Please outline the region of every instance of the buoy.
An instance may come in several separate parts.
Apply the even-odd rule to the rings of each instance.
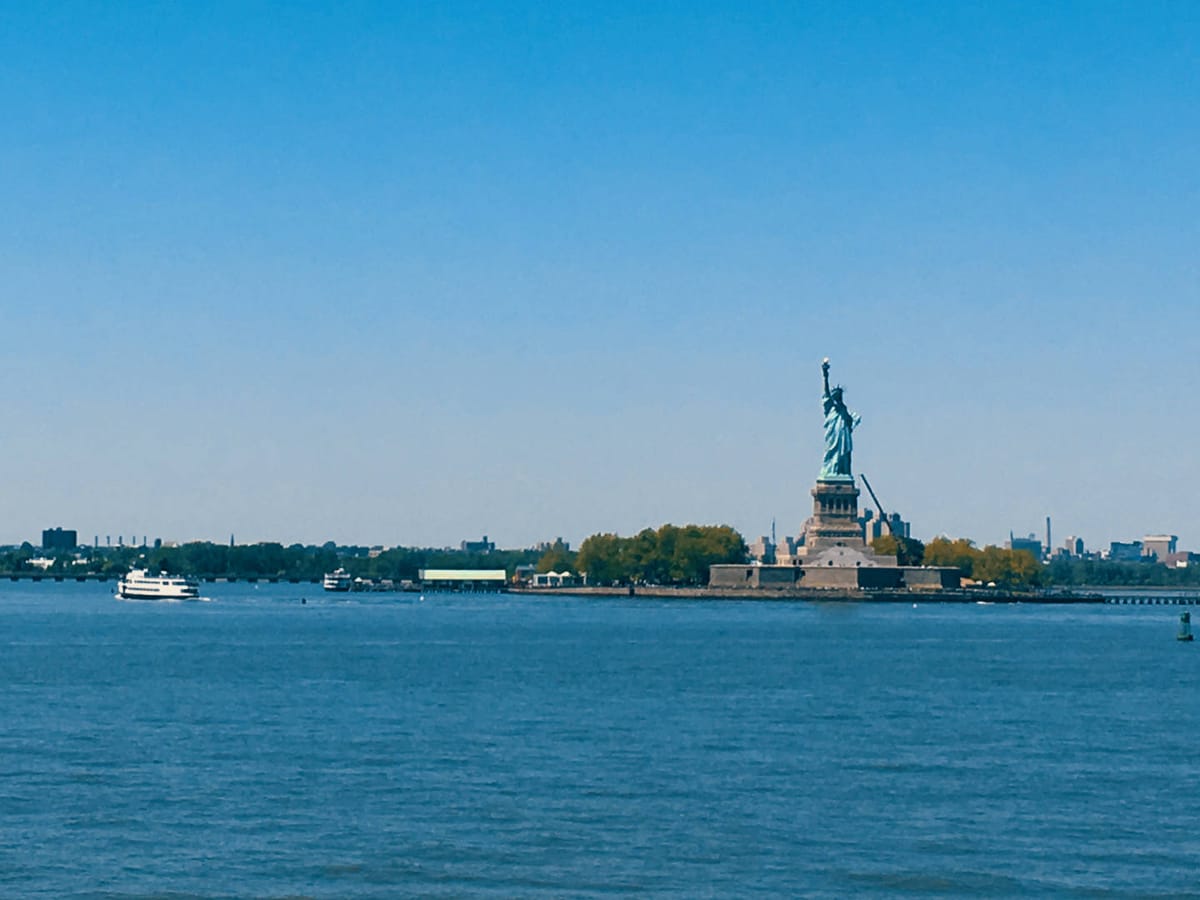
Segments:
[[[1193,641],[1194,639],[1191,629],[1190,618],[1190,611],[1186,610],[1180,614],[1180,624],[1179,631],[1177,635],[1177,640],[1182,641]]]

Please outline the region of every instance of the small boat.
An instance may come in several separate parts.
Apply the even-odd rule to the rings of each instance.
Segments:
[[[122,599],[171,600],[199,600],[199,583],[197,579],[184,576],[172,575],[162,572],[152,576],[147,569],[133,569],[118,581],[117,596]]]
[[[353,581],[351,575],[342,568],[338,568],[333,572],[325,574],[323,580],[323,587],[325,591],[340,592],[350,592]]]
[[[1180,627],[1177,636],[1177,640],[1190,642],[1194,639],[1191,628],[1190,617],[1190,611],[1185,610],[1180,615]]]

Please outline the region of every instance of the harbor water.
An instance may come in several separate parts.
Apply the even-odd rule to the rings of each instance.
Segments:
[[[1200,647],[1175,641],[1179,609],[1130,606],[836,604],[466,595],[328,595],[313,585],[205,585],[210,603],[117,602],[108,584],[0,583],[0,897],[651,897],[1200,896],[1200,817],[1197,813]]]

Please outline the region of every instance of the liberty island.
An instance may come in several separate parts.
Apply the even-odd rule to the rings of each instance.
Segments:
[[[960,571],[954,567],[900,566],[896,557],[879,554],[866,545],[858,515],[859,492],[852,469],[853,434],[862,419],[847,408],[842,385],[830,386],[830,360],[826,357],[821,364],[823,386],[822,407],[824,418],[824,454],[815,486],[811,490],[813,513],[805,527],[796,554],[785,563],[751,565],[717,564],[710,567],[709,589],[789,592],[842,591],[849,597],[866,599],[868,591],[922,591],[930,600],[945,591],[960,587]]]

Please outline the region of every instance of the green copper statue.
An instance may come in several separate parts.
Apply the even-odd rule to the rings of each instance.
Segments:
[[[826,357],[822,363],[824,386],[823,406],[825,417],[825,448],[823,462],[819,476],[819,480],[852,480],[851,465],[852,433],[861,421],[859,416],[850,413],[843,401],[843,388],[839,385],[831,390],[829,383],[830,360]]]

